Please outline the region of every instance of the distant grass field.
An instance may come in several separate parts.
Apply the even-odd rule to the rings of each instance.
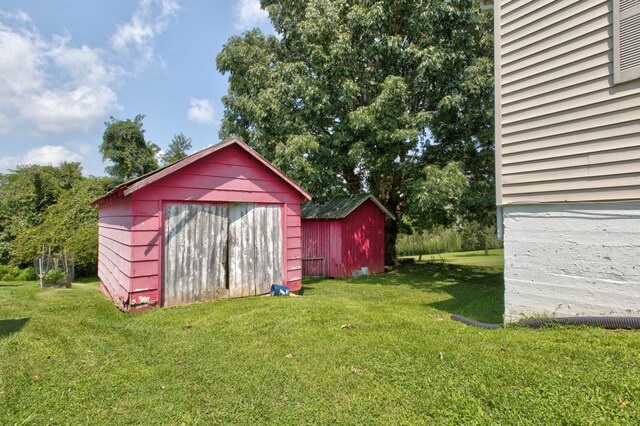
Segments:
[[[502,268],[504,264],[504,249],[489,249],[489,255],[484,255],[484,250],[478,251],[447,253],[436,255],[422,255],[422,262],[427,262],[432,260],[438,262],[443,258],[445,262],[449,264],[488,267],[493,267]],[[411,257],[417,260],[420,256],[405,256],[407,257]]]
[[[501,321],[503,293],[501,269],[488,267],[410,265],[384,275],[341,280],[305,279],[302,297],[258,297],[210,302],[183,307],[159,309],[132,315],[119,312],[94,283],[75,284],[69,289],[41,289],[34,283],[0,283],[0,424],[471,424],[640,424],[640,333],[627,331],[614,332],[595,328],[554,327],[538,330],[516,327],[492,331],[473,328],[449,319],[452,312],[489,322]]]

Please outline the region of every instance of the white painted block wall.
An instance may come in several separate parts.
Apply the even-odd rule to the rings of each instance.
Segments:
[[[505,323],[516,321],[525,316],[543,315],[566,316],[582,315],[615,316],[640,316],[640,203],[580,204],[504,206],[505,288]]]

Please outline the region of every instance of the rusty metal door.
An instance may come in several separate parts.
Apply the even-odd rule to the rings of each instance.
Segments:
[[[227,278],[228,205],[194,204],[171,204],[166,207],[164,272],[163,279],[163,306],[172,306],[213,299],[228,297]]]

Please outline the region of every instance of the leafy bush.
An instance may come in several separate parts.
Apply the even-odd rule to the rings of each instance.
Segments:
[[[18,276],[17,279],[19,281],[34,281],[37,279],[37,275],[34,267],[33,266],[29,266],[21,271]]]
[[[461,241],[461,251],[469,251],[500,248],[502,247],[502,242],[498,239],[495,227],[491,226],[483,226],[476,222],[464,222],[459,230]]]
[[[58,269],[52,269],[44,275],[43,279],[43,283],[48,285],[61,284],[67,284],[67,277],[66,273],[62,270]]]
[[[36,275],[35,270],[33,266],[28,267],[24,269],[21,269],[15,266],[4,265],[0,265],[0,281],[33,281],[37,279]]]
[[[62,193],[57,203],[48,207],[45,212],[43,221],[37,226],[25,229],[16,237],[12,257],[12,263],[21,266],[30,264],[41,252],[43,246],[58,249],[63,248],[69,253],[73,254],[76,277],[96,276],[97,270],[98,244],[98,213],[96,208],[90,205],[91,200],[104,193],[108,181],[101,178],[91,178],[78,183],[71,189]]]

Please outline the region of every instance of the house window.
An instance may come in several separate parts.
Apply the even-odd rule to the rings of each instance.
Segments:
[[[614,83],[617,84],[640,78],[640,0],[613,0],[613,14],[614,44],[613,48],[614,54]]]

